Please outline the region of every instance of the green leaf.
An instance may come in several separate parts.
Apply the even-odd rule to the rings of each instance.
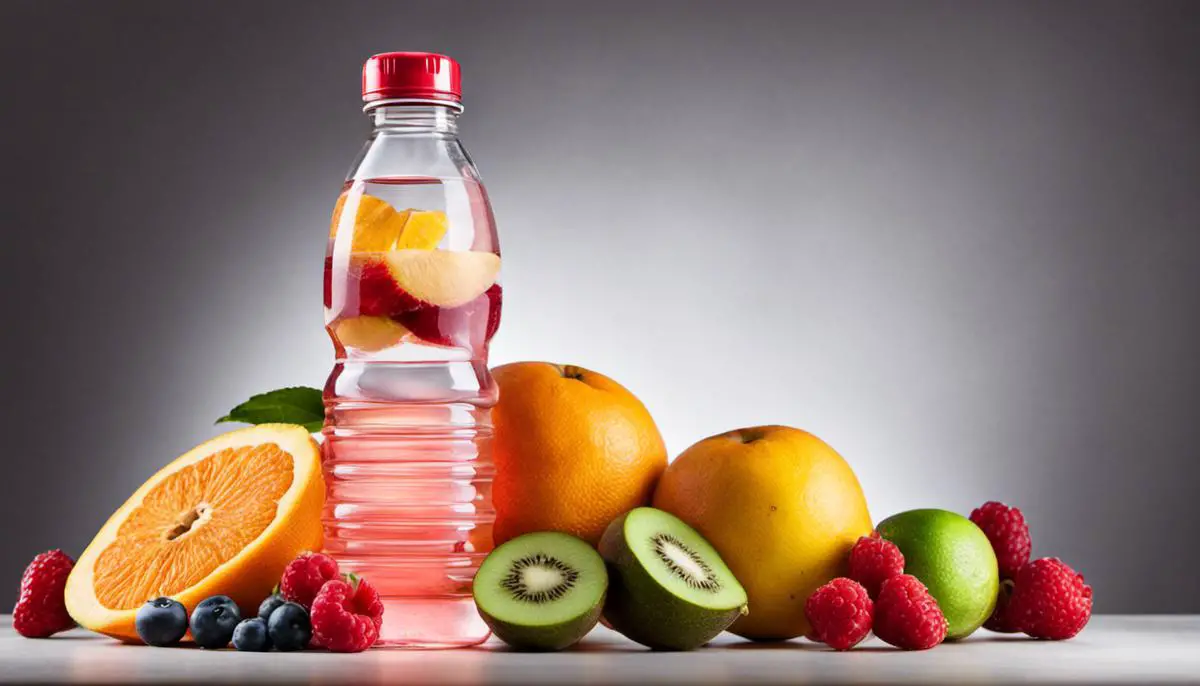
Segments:
[[[290,387],[254,396],[234,408],[225,416],[218,419],[216,423],[237,422],[257,425],[267,423],[288,423],[301,425],[311,432],[320,432],[324,421],[324,407],[321,390],[309,387]]]

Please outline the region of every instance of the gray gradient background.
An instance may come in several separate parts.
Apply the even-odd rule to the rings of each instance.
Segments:
[[[358,106],[359,64],[372,52],[413,48],[448,52],[464,64],[467,109],[462,133],[491,190],[505,254],[505,311],[492,362],[542,358],[591,366],[628,385],[654,412],[673,455],[706,435],[746,425],[781,422],[809,429],[833,444],[858,471],[876,519],[919,505],[966,511],[990,497],[1021,505],[1032,521],[1036,555],[1058,554],[1087,574],[1103,612],[1200,612],[1196,541],[1200,444],[1200,3],[595,3],[110,3],[2,2],[0,6],[0,209],[5,304],[0,589],[13,589],[28,557],[55,545],[77,554],[112,510],[162,463],[217,431],[211,420],[254,392],[290,384],[322,384],[332,355],[321,325],[320,270],[331,203],[367,128]]]

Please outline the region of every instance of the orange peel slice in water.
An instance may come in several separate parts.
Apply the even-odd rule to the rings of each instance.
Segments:
[[[335,205],[331,222],[330,238],[340,231],[352,231],[351,253],[384,252],[397,249],[433,250],[448,231],[448,220],[445,212],[407,209],[398,211],[386,201],[372,195],[362,194],[356,196],[344,191],[339,197]],[[346,205],[354,197],[355,215],[352,222],[344,222],[342,215]]]
[[[405,210],[409,213],[403,230],[395,244],[394,249],[407,249],[434,250],[448,231],[448,222],[446,214],[440,211]]]

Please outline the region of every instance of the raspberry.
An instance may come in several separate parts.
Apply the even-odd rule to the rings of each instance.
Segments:
[[[948,626],[940,607],[922,582],[912,575],[900,574],[884,581],[875,605],[875,618],[874,631],[880,639],[894,646],[907,650],[922,650],[932,648],[944,640]]]
[[[280,583],[280,591],[285,600],[297,603],[310,610],[315,597],[325,583],[338,577],[338,566],[335,560],[325,554],[308,552],[300,555],[287,565],[282,575]]]
[[[25,570],[21,581],[19,597],[13,612],[13,627],[20,635],[31,638],[44,638],[76,626],[66,609],[64,592],[67,579],[75,562],[60,549],[38,554]]]
[[[327,649],[336,652],[362,652],[376,643],[382,623],[383,605],[378,593],[367,581],[350,576],[348,580],[337,579],[326,582],[313,602],[311,616],[314,640]]]
[[[813,635],[819,636],[822,642],[839,651],[849,650],[864,639],[871,631],[873,611],[873,603],[864,587],[852,579],[840,577],[833,580],[817,589],[806,601],[805,614],[813,628]]]
[[[1035,639],[1062,640],[1072,638],[1081,631],[1090,618],[1093,601],[1092,588],[1085,583],[1083,576],[1057,558],[1043,558],[1026,564],[1018,572],[1008,609],[1012,624]]]
[[[970,518],[985,534],[991,543],[996,555],[1001,579],[1011,579],[1015,577],[1020,568],[1029,561],[1031,552],[1031,540],[1029,530],[1021,510],[995,501],[989,501],[972,511]]]
[[[849,577],[860,583],[867,591],[871,598],[877,598],[883,580],[903,573],[905,560],[902,553],[894,543],[874,534],[870,537],[860,537],[850,552],[849,561]]]
[[[1001,633],[1018,633],[1021,629],[1015,623],[1009,610],[1013,587],[1013,581],[1007,579],[1001,582],[995,608],[987,621],[983,625],[985,629]]]

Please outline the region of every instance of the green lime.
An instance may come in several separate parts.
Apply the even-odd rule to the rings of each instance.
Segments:
[[[982,625],[994,609],[999,587],[998,565],[993,549],[985,534],[970,520],[956,513],[938,509],[916,509],[896,514],[880,523],[876,528],[881,536],[897,545],[905,557],[905,572],[920,579],[938,602],[948,622],[947,640],[965,638]]]

